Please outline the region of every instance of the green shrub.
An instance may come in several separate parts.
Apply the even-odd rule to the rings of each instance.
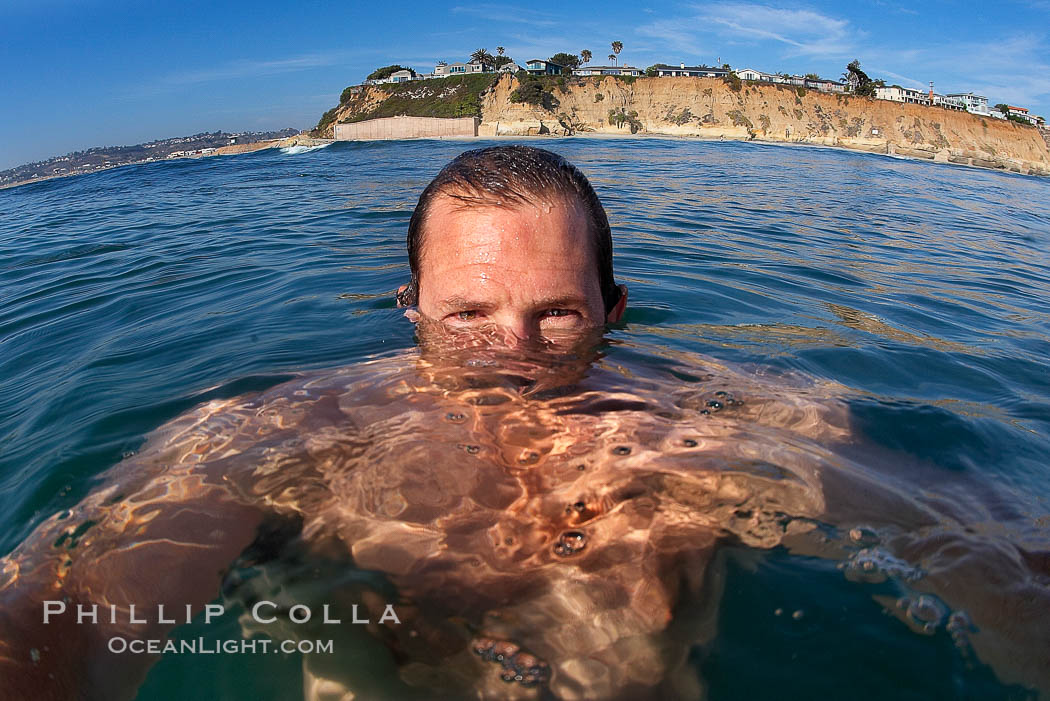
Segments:
[[[518,88],[512,92],[510,98],[511,102],[537,105],[551,111],[558,106],[559,102],[547,87],[548,82],[543,77],[537,76],[528,76],[525,80],[521,81]]]
[[[323,132],[335,119],[338,107],[334,107],[323,114],[316,127],[316,131],[319,133]]]
[[[452,76],[436,79],[384,85],[383,90],[389,96],[370,111],[353,115],[346,121],[357,122],[378,118],[402,115],[410,116],[451,118],[456,117],[481,116],[481,97],[499,77],[492,74],[472,74]]]
[[[367,76],[367,80],[379,80],[384,79],[396,72],[403,70],[412,70],[404,67],[396,64],[380,68],[375,70]],[[413,75],[416,73],[412,71]]]
[[[635,110],[629,113],[625,113],[622,107],[617,109],[609,111],[608,116],[610,124],[614,124],[618,128],[622,128],[626,123],[630,128],[631,133],[634,134],[641,130],[642,124],[637,118],[638,114]]]
[[[796,86],[796,94],[800,97],[804,97],[807,93],[805,87],[801,86]]]
[[[749,129],[749,130],[753,128],[753,123],[739,110],[733,110],[728,113],[728,115],[731,119],[735,127],[736,126],[743,126]]]
[[[724,80],[729,85],[730,89],[736,92],[740,92],[742,88],[742,81],[736,73],[731,71],[727,75]]]

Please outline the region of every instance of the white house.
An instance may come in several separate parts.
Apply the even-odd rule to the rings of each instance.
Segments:
[[[846,87],[844,82],[818,78],[816,79],[810,78],[804,78],[803,82],[804,88],[830,93],[841,93],[845,92]]]
[[[382,82],[389,83],[402,83],[411,81],[415,79],[413,72],[409,70],[402,70],[393,73],[386,79]]]
[[[469,74],[480,73],[494,72],[493,66],[476,60],[472,60],[466,64],[466,70],[465,72]]]
[[[1030,115],[1028,109],[1014,106],[1008,106],[1008,116],[1019,117],[1019,118],[1034,126],[1038,123],[1034,116]]]
[[[512,61],[500,66],[497,70],[497,72],[504,73],[516,73],[520,70],[522,70],[520,66]]]
[[[962,102],[953,98],[947,96],[934,93],[932,102],[933,106],[938,106],[947,109],[959,111],[963,111],[966,109]]]
[[[884,87],[877,87],[875,91],[875,98],[880,99],[904,103],[929,105],[930,102],[928,94],[918,90],[905,88],[895,85]]]
[[[963,106],[968,112],[983,116],[989,116],[988,97],[977,95],[971,92],[967,93],[959,93],[947,94],[944,98],[952,100]]]
[[[573,69],[572,73],[576,76],[602,76],[606,75],[623,76],[640,76],[643,72],[636,67],[626,66],[587,66]]]
[[[725,69],[705,66],[687,66],[681,62],[679,68],[665,64],[656,64],[655,67],[659,77],[723,77],[727,76],[729,71]]]
[[[533,75],[562,75],[564,67],[560,65],[539,59],[533,59],[526,62],[526,68],[527,72]]]
[[[742,80],[760,82],[773,82],[774,75],[755,70],[754,69],[747,68],[736,72],[737,76]]]

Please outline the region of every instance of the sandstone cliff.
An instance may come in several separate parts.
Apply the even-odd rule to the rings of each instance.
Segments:
[[[1050,175],[1050,147],[1041,129],[945,109],[809,91],[801,94],[792,86],[745,83],[736,91],[724,80],[708,78],[578,78],[548,82],[553,98],[549,109],[509,100],[519,81],[508,73],[480,93],[480,136],[598,134],[657,134],[714,139],[746,139],[819,144],[1000,169],[1029,174]],[[332,124],[375,112],[392,94],[372,86],[336,108],[319,136],[331,137]]]

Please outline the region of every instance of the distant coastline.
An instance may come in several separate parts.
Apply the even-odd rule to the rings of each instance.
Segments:
[[[1050,130],[948,109],[841,94],[830,94],[781,85],[703,77],[551,77],[532,87],[538,99],[522,100],[522,84],[514,74],[503,74],[486,80],[483,74],[395,84],[364,85],[359,90],[345,91],[338,106],[326,112],[312,136],[333,139],[336,126],[399,115],[418,117],[477,117],[477,137],[526,136],[646,135],[818,145],[1035,175],[1050,175]],[[420,135],[416,128],[400,136],[393,129],[394,139]]]
[[[550,87],[554,100],[549,106],[528,104],[511,98],[519,86],[516,77],[506,74],[477,92],[474,109],[479,123],[476,137],[439,137],[449,139],[590,137],[595,138],[684,138],[830,147],[1033,175],[1050,176],[1050,130],[927,107],[838,95],[804,94],[777,86],[746,84],[737,89],[717,78],[588,78]],[[331,143],[335,125],[385,117],[388,110],[420,116],[442,115],[464,103],[462,91],[437,100],[421,93],[416,83],[414,99],[405,95],[413,85],[365,85],[327,113],[331,118],[325,126],[309,132],[287,129],[292,135],[173,152],[161,158],[134,160],[91,168],[89,172],[174,158],[199,158],[297,146],[314,146]],[[1,190],[86,172],[65,172],[0,183]],[[161,141],[175,147],[209,134]],[[428,81],[433,88],[458,78]],[[103,148],[81,153],[105,152]],[[69,156],[43,162],[57,162]]]
[[[228,133],[220,131],[159,140],[132,146],[98,147],[19,166],[0,172],[0,189],[57,178],[103,171],[116,167],[180,158],[187,158],[238,153],[269,147],[275,142],[301,133],[297,129],[288,128],[274,132],[246,132]]]

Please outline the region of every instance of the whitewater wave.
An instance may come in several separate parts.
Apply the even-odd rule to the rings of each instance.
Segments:
[[[280,149],[281,152],[288,155],[294,155],[317,150],[325,148],[331,144],[329,143],[309,146],[303,145],[297,145],[288,147],[284,147]]]

